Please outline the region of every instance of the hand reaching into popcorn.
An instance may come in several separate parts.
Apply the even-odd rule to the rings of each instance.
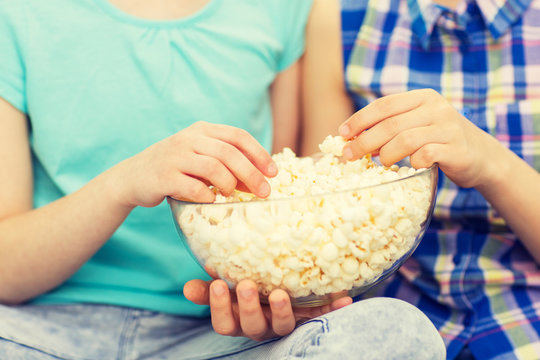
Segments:
[[[237,188],[245,190],[264,198],[270,194],[270,187],[264,176],[272,177],[276,175],[277,169],[271,157],[261,145],[246,131],[231,126],[199,122],[151,146],[142,152],[122,162],[110,170],[117,172],[116,179],[135,179],[132,183],[125,181],[118,188],[119,198],[131,206],[154,206],[162,202],[166,195],[178,199],[197,202],[213,202],[216,194],[207,185],[212,185],[223,194],[230,194]]]
[[[369,153],[379,153],[381,162],[385,165],[390,165],[410,155],[411,164],[416,168],[430,167],[435,162],[449,178],[462,187],[473,187],[491,181],[499,171],[499,161],[489,161],[490,157],[495,160],[504,148],[491,136],[476,126],[464,117],[438,93],[430,89],[423,89],[387,96],[376,100],[357,112],[340,126],[340,134],[346,139],[352,139],[344,149],[344,156],[349,159],[357,158]]]
[[[284,290],[277,289],[271,292],[268,298],[270,305],[261,305],[256,284],[252,281],[246,280],[239,282],[234,292],[230,291],[225,281],[221,280],[215,280],[208,282],[196,279],[187,282],[184,288],[184,294],[188,300],[201,305],[210,305],[213,329],[219,334],[230,336],[244,336],[259,341],[289,334],[295,329],[296,324],[344,307],[352,303],[352,299],[347,296],[338,298],[330,304],[318,307],[293,308],[289,297]]]

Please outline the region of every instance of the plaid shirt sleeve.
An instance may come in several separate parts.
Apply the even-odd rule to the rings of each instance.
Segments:
[[[439,92],[466,117],[482,129],[488,132],[540,172],[540,20],[540,0],[480,1],[468,0],[460,2],[457,9],[451,10],[423,0],[342,0],[342,36],[348,88],[359,109],[380,96],[421,88],[432,88]],[[363,296],[392,296],[406,300],[422,309],[438,328],[446,343],[448,358],[453,360],[466,344],[477,359],[540,359],[540,272],[537,264],[480,193],[473,189],[459,188],[441,173],[434,217],[419,247],[397,274]]]

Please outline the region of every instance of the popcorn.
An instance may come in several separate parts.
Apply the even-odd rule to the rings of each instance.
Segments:
[[[268,200],[259,199],[252,194],[236,191],[229,197],[217,194],[215,204],[196,204],[185,206],[177,218],[193,253],[201,263],[212,269],[232,286],[241,280],[248,278],[256,282],[262,295],[267,295],[276,288],[284,289],[292,298],[341,292],[373,282],[397,260],[409,251],[421,229],[430,209],[432,193],[430,176],[411,176],[424,170],[398,166],[384,167],[373,162],[369,156],[353,161],[343,162],[340,158],[345,142],[344,138],[328,136],[320,146],[323,155],[318,159],[297,157],[291,149],[286,148],[280,153],[272,155],[280,171],[276,177],[268,179],[272,189]],[[394,181],[406,177],[406,181]]]
[[[324,140],[319,146],[319,148],[323,153],[327,153],[332,154],[336,156],[343,156],[343,148],[347,141],[341,136],[336,136],[328,135]]]

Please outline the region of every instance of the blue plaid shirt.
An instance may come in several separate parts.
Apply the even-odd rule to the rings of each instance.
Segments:
[[[441,93],[459,111],[478,126],[492,135],[535,168],[540,171],[540,0],[463,0],[455,11],[444,8],[428,0],[342,0],[343,38],[347,85],[359,109],[380,96],[422,88],[431,88]],[[466,343],[478,359],[540,359],[540,268],[499,216],[476,190],[459,188],[441,173],[436,206],[432,222],[417,250],[396,275],[365,296],[390,296],[403,299],[416,305],[427,314],[439,330],[448,347],[448,358],[455,358]]]

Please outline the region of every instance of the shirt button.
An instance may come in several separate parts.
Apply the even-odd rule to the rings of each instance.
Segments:
[[[471,109],[467,107],[465,107],[461,110],[461,114],[466,118],[470,120],[471,114]]]

